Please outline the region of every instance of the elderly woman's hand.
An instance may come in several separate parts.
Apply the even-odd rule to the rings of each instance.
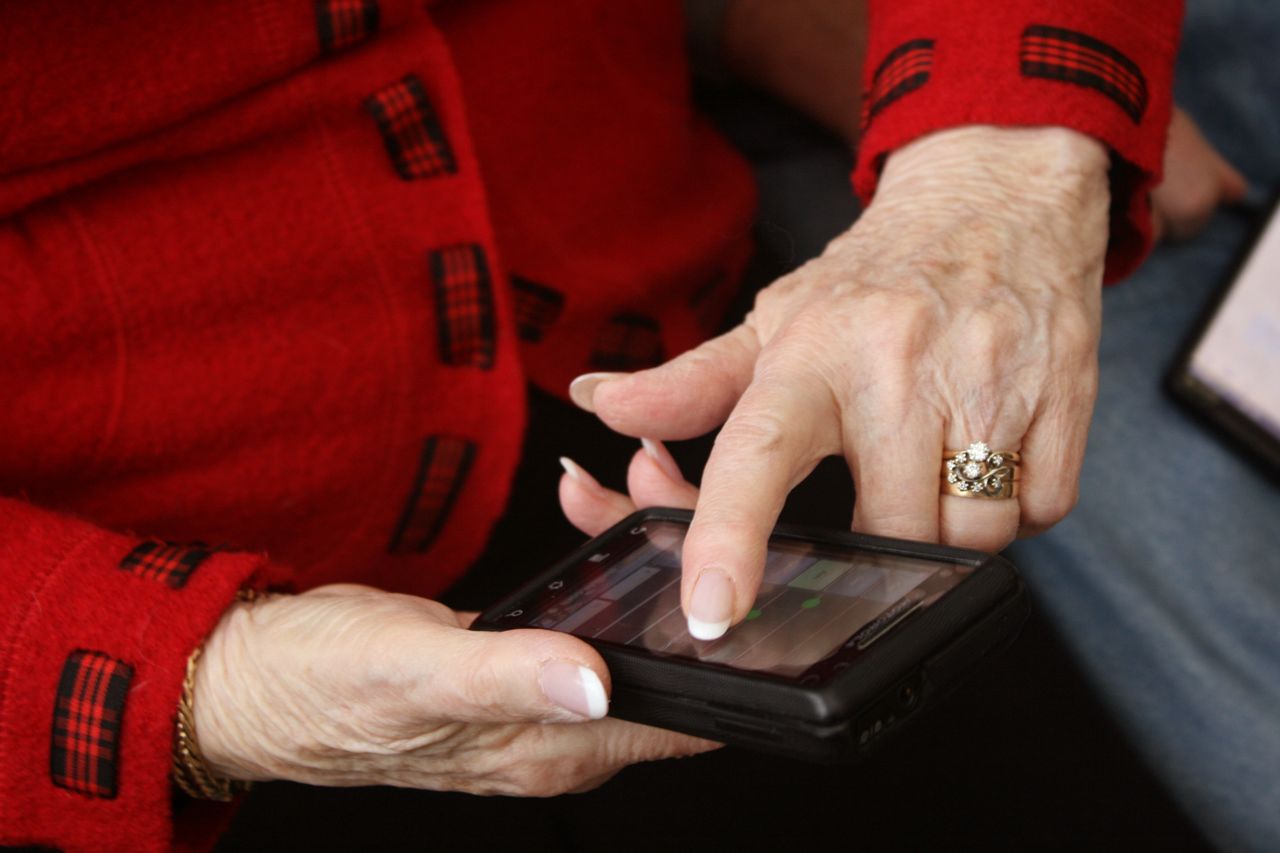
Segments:
[[[209,639],[197,670],[194,711],[199,744],[216,773],[235,779],[284,779],[330,786],[379,784],[488,794],[547,795],[595,787],[629,763],[704,752],[714,743],[604,717],[609,677],[602,660],[587,644],[568,635],[536,630],[484,633],[465,630],[469,618],[429,600],[342,584],[232,607]]]
[[[1096,385],[1101,280],[1109,228],[1108,152],[1092,138],[1060,128],[1008,129],[969,127],[929,135],[897,151],[885,164],[876,200],[849,231],[832,242],[821,256],[762,291],[744,325],[654,370],[628,375],[590,375],[574,382],[573,398],[623,434],[670,439],[690,438],[724,423],[708,463],[684,552],[683,604],[694,634],[714,638],[747,614],[760,582],[767,538],[788,492],[826,455],[845,455],[858,492],[852,525],[862,531],[994,550],[1060,520],[1074,505]],[[1018,498],[985,500],[940,495],[943,452],[978,441],[1023,455]]]

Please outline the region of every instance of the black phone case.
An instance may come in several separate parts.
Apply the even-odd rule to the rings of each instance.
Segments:
[[[820,544],[855,548],[870,552],[937,559],[972,567],[972,573],[931,606],[912,614],[847,662],[836,661],[833,674],[824,680],[810,674],[798,680],[653,654],[641,649],[583,637],[604,657],[613,679],[610,715],[776,754],[822,762],[854,761],[964,681],[985,657],[1012,641],[1030,609],[1022,582],[1008,561],[985,553],[930,544],[783,525],[775,533]],[[690,511],[652,507],[629,516],[487,610],[473,624],[475,630],[501,630],[501,616],[570,569],[614,537],[647,520],[662,519],[688,523]]]

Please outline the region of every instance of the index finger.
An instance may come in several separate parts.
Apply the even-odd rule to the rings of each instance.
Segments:
[[[830,392],[810,369],[760,369],[720,432],[706,466],[694,517],[683,548],[681,601],[692,637],[706,641],[722,636],[730,625],[744,618],[754,601],[762,578],[767,542],[789,491],[808,474],[820,459],[839,448],[837,415]]]

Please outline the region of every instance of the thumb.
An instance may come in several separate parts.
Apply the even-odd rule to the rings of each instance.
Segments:
[[[1219,168],[1221,200],[1227,203],[1234,203],[1243,200],[1248,193],[1249,187],[1247,179],[1237,168],[1224,158],[1220,157],[1221,162]]]
[[[578,722],[603,718],[608,712],[609,675],[603,660],[588,644],[567,634],[553,631],[520,629],[503,632],[454,632],[456,647],[445,650],[444,663],[422,687],[435,715],[453,721],[483,723],[552,722]]]
[[[667,440],[687,439],[706,433],[724,421],[751,380],[759,346],[755,331],[745,324],[712,339],[658,367],[631,374],[588,374],[575,380],[570,393],[578,405],[596,413],[611,428],[626,435]]]

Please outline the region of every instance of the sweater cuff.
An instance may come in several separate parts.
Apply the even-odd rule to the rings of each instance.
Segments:
[[[232,812],[226,805],[188,802],[175,795],[170,776],[176,711],[188,657],[213,629],[242,586],[257,588],[284,580],[284,573],[259,555],[218,552],[200,545],[171,545],[113,534],[84,523],[24,506],[18,542],[10,539],[0,551],[6,569],[14,567],[20,589],[6,592],[0,606],[0,751],[0,844],[41,844],[68,850],[161,850],[210,847]]]
[[[1151,240],[1150,192],[1159,181],[1172,105],[1172,75],[1182,12],[1181,0],[1085,0],[1069,4],[1039,0],[1013,0],[996,4],[981,0],[954,0],[948,3],[871,0],[869,10],[870,35],[864,76],[863,117],[854,185],[864,204],[870,203],[885,159],[892,151],[930,132],[972,123],[1005,126],[1063,126],[1083,132],[1105,143],[1112,153],[1111,190],[1111,233],[1104,280],[1112,282],[1132,273],[1149,251]]]

